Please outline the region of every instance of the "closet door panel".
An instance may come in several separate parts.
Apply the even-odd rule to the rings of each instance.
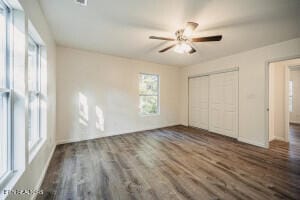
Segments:
[[[238,106],[237,108],[238,100],[238,72],[234,72],[220,73],[221,74],[210,75],[209,81],[210,89],[209,112],[210,116],[209,121],[209,130],[220,134],[228,136],[237,138],[237,125],[238,121],[237,116]]]
[[[209,106],[208,108],[209,100],[209,94],[208,96],[209,87],[208,89],[209,80],[208,76],[202,76],[204,77],[199,77],[190,79],[189,82],[189,125],[192,126],[199,128],[208,130],[208,125],[209,119],[208,121]]]

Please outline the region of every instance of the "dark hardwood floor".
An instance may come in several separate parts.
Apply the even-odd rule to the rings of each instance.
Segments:
[[[290,125],[290,132],[289,139],[290,143],[296,144],[300,145],[300,124],[296,124],[292,123]]]
[[[278,141],[272,141],[269,150],[238,142],[233,139],[210,133],[206,131],[180,126],[166,128],[122,135],[57,146],[53,157],[41,188],[44,190],[44,195],[39,195],[37,199],[57,199],[61,200],[72,199],[147,199],[160,199],[164,200],[185,199],[199,200],[216,199],[264,199],[300,199],[300,150],[299,146]]]

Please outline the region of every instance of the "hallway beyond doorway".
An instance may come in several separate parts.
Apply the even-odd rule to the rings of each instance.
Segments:
[[[300,145],[300,124],[290,123],[289,134],[290,143]]]

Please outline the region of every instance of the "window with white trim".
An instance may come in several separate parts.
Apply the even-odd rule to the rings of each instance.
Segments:
[[[9,47],[9,22],[8,24],[9,18],[10,10],[8,6],[1,0],[0,1],[0,186],[12,171],[11,164],[11,121],[10,117],[11,97],[10,99],[11,92],[10,88],[11,84],[10,75],[10,66],[9,62],[10,58]]]
[[[35,42],[33,38],[29,36],[28,41],[28,130],[29,136],[28,140],[30,149],[34,148],[41,140],[41,98],[41,78],[40,73],[41,75],[40,52],[40,47],[37,42]]]
[[[140,106],[139,104],[140,109],[140,113],[143,115],[148,115],[159,114],[159,75],[147,74],[145,74],[141,73],[139,77],[139,94]]]

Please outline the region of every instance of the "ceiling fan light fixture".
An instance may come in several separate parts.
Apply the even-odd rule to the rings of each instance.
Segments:
[[[76,3],[82,6],[87,6],[88,2],[88,0],[74,0],[75,2]]]
[[[192,49],[192,47],[188,44],[186,42],[183,42],[179,43],[175,46],[174,51],[174,52],[179,53],[181,54],[190,52]]]
[[[183,35],[187,37],[190,37],[192,35],[193,31],[192,29],[188,28],[184,31],[184,34]]]
[[[193,54],[198,51],[194,48],[194,47],[193,43],[198,42],[211,42],[218,41],[222,40],[222,35],[218,35],[202,37],[190,37],[195,30],[198,26],[198,23],[192,22],[187,22],[185,28],[177,30],[175,33],[175,38],[164,37],[156,36],[150,36],[149,39],[154,39],[168,41],[173,41],[177,42],[159,51],[159,53],[163,53],[171,49],[172,49],[177,53],[183,54],[186,53]]]

